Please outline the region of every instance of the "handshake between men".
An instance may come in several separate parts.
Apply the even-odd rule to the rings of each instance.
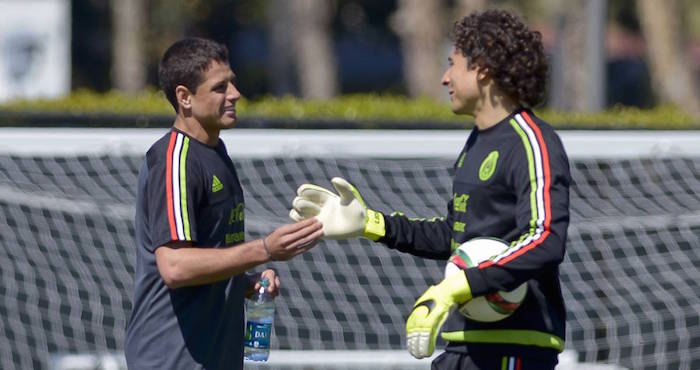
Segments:
[[[344,178],[334,177],[331,182],[338,194],[313,184],[304,184],[299,187],[289,216],[297,222],[312,217],[317,217],[323,224],[323,238],[340,240],[358,237],[363,237],[376,241],[385,236],[386,232],[384,214],[368,208],[358,190]],[[438,332],[450,313],[458,303],[463,303],[471,299],[471,291],[463,271],[445,279],[440,283],[429,288],[415,303],[406,323],[406,334],[408,351],[416,358],[430,357],[433,353]]]

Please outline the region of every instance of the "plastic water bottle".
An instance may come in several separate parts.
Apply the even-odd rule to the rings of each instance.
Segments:
[[[244,359],[251,361],[267,361],[269,356],[271,335],[274,318],[274,306],[273,297],[267,294],[267,289],[269,282],[265,277],[259,281],[260,287],[251,299],[246,301],[246,314],[247,318],[246,327],[246,332],[244,340]]]

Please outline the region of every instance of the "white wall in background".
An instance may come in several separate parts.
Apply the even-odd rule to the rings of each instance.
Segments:
[[[55,97],[68,93],[70,89],[71,51],[71,20],[69,0],[0,0],[0,101],[6,101],[15,98]]]

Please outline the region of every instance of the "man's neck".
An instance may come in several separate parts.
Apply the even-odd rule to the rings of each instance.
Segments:
[[[476,105],[474,111],[475,124],[479,130],[484,130],[494,126],[507,117],[517,109],[519,108],[519,104],[512,99],[502,94],[487,94],[487,97],[479,100]]]
[[[218,143],[220,130],[207,130],[197,121],[190,117],[185,117],[178,115],[175,120],[173,127],[187,134],[198,141],[209,146],[216,146]]]
[[[479,112],[475,113],[475,124],[479,130],[485,130],[489,128],[494,126],[510,115],[517,107],[517,106],[508,109],[502,106],[500,106],[492,109],[490,108],[482,110]]]

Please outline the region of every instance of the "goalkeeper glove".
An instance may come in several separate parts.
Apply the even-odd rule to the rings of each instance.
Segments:
[[[335,177],[331,182],[338,194],[313,184],[302,184],[297,191],[297,196],[293,202],[293,208],[290,212],[290,216],[293,220],[298,221],[311,217],[317,217],[323,225],[324,239],[335,239],[339,240],[362,236],[375,241],[385,235],[385,228],[384,215],[368,208],[358,190],[343,178]]]
[[[471,299],[471,291],[465,274],[462,269],[460,272],[450,275],[438,284],[430,287],[425,292],[416,302],[413,309],[406,322],[407,347],[411,355],[418,359],[431,356],[434,351],[437,335],[448,316],[452,312],[456,305],[464,303]]]

